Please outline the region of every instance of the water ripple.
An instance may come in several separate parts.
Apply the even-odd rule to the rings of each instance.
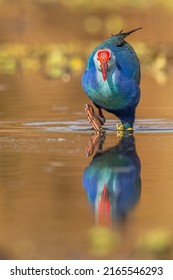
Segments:
[[[84,132],[88,131],[89,132],[93,130],[89,124],[87,120],[83,120],[69,121],[55,121],[31,122],[27,122],[23,124],[26,127],[33,127],[38,128],[38,129],[43,131],[58,132]],[[146,133],[144,132],[173,132],[173,120],[161,119],[137,119],[134,126],[134,131]],[[116,131],[116,124],[120,122],[113,120],[107,120],[105,127],[104,125],[104,130],[107,131],[112,132]]]

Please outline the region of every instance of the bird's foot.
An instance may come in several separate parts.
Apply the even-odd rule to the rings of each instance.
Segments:
[[[124,131],[125,129],[126,128],[122,125],[118,124],[116,125],[117,131]]]
[[[98,133],[102,131],[102,126],[105,122],[105,120],[104,116],[97,115],[94,111],[93,107],[90,104],[86,104],[84,110],[85,108],[85,113],[87,118],[91,124],[92,126]]]
[[[128,129],[127,127],[127,131],[131,131],[132,133],[133,129],[134,128],[129,127]]]
[[[116,125],[117,131],[117,137],[121,137],[120,138],[124,136],[125,133],[132,134],[133,132],[133,128],[130,127],[126,128],[125,129],[124,125],[120,125],[118,124]]]
[[[85,153],[86,157],[92,156],[97,145],[98,145],[98,149],[97,152],[101,152],[102,150],[103,145],[105,140],[105,133],[100,133],[102,134],[95,133],[90,139],[87,146],[85,150]]]

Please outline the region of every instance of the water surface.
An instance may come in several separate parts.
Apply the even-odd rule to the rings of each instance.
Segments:
[[[2,105],[6,101],[6,107],[1,108],[0,163],[0,246],[1,258],[14,259],[76,259],[115,258],[128,259],[142,257],[136,253],[136,241],[139,236],[151,228],[161,228],[173,231],[172,217],[173,213],[173,190],[172,186],[173,178],[172,168],[173,162],[173,122],[171,117],[164,113],[158,117],[157,109],[145,119],[140,108],[135,125],[134,140],[136,144],[128,143],[126,149],[135,149],[135,154],[131,152],[125,160],[125,166],[110,167],[110,158],[106,159],[104,151],[112,149],[114,157],[123,157],[124,147],[117,156],[116,146],[122,141],[122,137],[118,137],[114,127],[117,122],[112,116],[108,116],[108,120],[105,127],[106,135],[101,153],[104,166],[105,177],[113,171],[112,179],[119,188],[128,181],[128,172],[135,172],[138,179],[137,190],[127,190],[128,194],[132,196],[130,202],[126,197],[123,203],[124,215],[119,215],[114,204],[114,214],[111,214],[107,222],[98,219],[98,203],[90,198],[90,191],[84,186],[83,177],[87,166],[93,168],[94,156],[97,152],[97,145],[91,156],[86,157],[86,148],[92,136],[93,132],[85,118],[83,111],[83,106],[87,100],[81,93],[80,83],[75,82],[76,88],[69,84],[65,85],[56,81],[48,83],[40,78],[40,83],[22,85],[21,83],[16,87],[19,77],[12,81],[4,79],[5,88],[2,94]],[[88,238],[90,230],[94,230],[93,239],[97,233],[98,225],[105,226],[109,229],[108,234],[118,235],[121,239],[119,246],[106,251],[92,250],[92,239]],[[42,96],[44,90],[53,97],[47,102],[45,94]],[[63,89],[66,95],[62,95],[62,89],[57,87],[58,83]],[[74,98],[76,93],[79,99],[77,104]],[[124,179],[118,177],[120,172]],[[41,86],[47,84],[47,89]],[[98,178],[96,184],[102,181]],[[26,95],[24,100],[21,93]],[[138,164],[134,163],[138,157]],[[135,185],[132,180],[130,186]]]

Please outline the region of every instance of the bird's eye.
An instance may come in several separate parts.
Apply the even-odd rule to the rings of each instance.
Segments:
[[[99,60],[98,56],[97,59],[98,60]]]
[[[111,60],[111,57],[109,57],[109,60]]]

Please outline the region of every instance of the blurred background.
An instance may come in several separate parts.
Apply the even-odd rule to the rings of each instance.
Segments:
[[[173,5],[171,0],[132,1],[122,0],[111,1],[93,0],[92,4],[85,0],[29,0],[0,0],[0,65],[1,95],[0,110],[2,119],[11,118],[40,118],[44,116],[55,118],[57,113],[57,105],[63,107],[67,106],[73,111],[80,106],[75,107],[73,90],[75,89],[79,100],[86,101],[80,85],[80,78],[86,62],[86,58],[96,45],[109,37],[111,33],[116,34],[122,29],[126,31],[142,26],[144,28],[128,37],[127,41],[134,47],[141,61],[142,71],[142,93],[141,105],[138,111],[138,117],[157,117],[162,114],[167,118],[173,110],[169,103],[172,98],[172,83],[171,79],[173,58],[172,52],[173,36],[172,30],[173,22]],[[12,86],[15,93],[11,99],[9,91]],[[165,83],[168,90],[167,96],[165,99]],[[14,97],[17,103],[13,106]]]
[[[173,212],[172,202],[173,198],[172,182],[173,150],[172,122],[173,114],[173,0],[152,0],[148,1],[138,0],[28,0],[0,0],[0,179],[0,259],[93,259],[97,258],[128,259],[172,258],[173,254],[172,236],[173,228],[172,218]],[[127,206],[125,218],[121,221],[111,221],[109,227],[99,227],[95,211],[88,200],[90,190],[88,185],[82,186],[82,177],[87,167],[88,173],[97,163],[96,159],[85,158],[85,149],[92,133],[84,114],[84,104],[89,102],[81,87],[81,77],[88,56],[96,45],[121,30],[128,31],[142,26],[143,28],[125,39],[134,47],[140,59],[142,75],[141,86],[141,100],[137,110],[137,127],[143,125],[149,127],[145,134],[136,131],[132,154],[128,155],[127,162],[136,161],[135,167],[138,185],[137,194],[134,187],[131,200]],[[114,133],[107,134],[106,141],[106,148],[115,147],[120,140]],[[115,125],[115,119],[110,114],[105,114],[111,126]],[[106,152],[103,156],[106,167],[110,160]],[[159,131],[153,133],[152,127],[157,127]],[[119,156],[117,149],[113,149],[115,156]],[[120,157],[127,157],[123,153]]]

